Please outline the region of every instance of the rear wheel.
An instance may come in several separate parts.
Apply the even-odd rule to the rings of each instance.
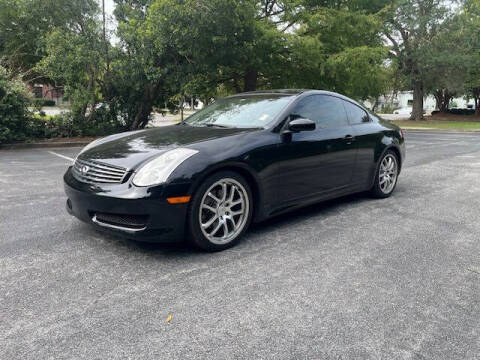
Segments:
[[[189,233],[191,241],[197,246],[205,250],[212,251],[220,251],[235,245],[246,230],[251,220],[253,207],[251,191],[249,186],[245,179],[237,173],[229,171],[222,171],[207,178],[194,195],[188,214]]]
[[[393,151],[390,150],[385,153],[380,161],[379,166],[376,173],[375,180],[374,184],[371,190],[372,196],[379,198],[386,198],[390,196],[393,192],[396,186],[398,177],[399,169],[399,162],[397,156]]]

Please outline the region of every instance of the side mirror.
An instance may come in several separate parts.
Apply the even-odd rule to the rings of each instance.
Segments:
[[[291,120],[288,125],[288,129],[292,132],[311,131],[315,130],[316,126],[315,122],[311,120],[303,118],[296,118],[298,119]]]

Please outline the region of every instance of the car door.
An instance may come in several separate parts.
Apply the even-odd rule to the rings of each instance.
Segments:
[[[316,130],[295,133],[286,135],[278,150],[277,185],[277,193],[276,206],[281,207],[293,202],[304,202],[320,198],[325,195],[347,188],[350,184],[355,163],[356,151],[352,129],[348,122],[344,106],[339,98],[328,95],[310,95],[301,99],[294,107],[289,117],[289,121],[296,118],[305,118],[314,121],[316,125]]]
[[[375,154],[375,149],[382,136],[366,111],[359,106],[349,101],[343,101],[349,121],[353,129],[355,138],[355,143],[357,147],[357,159],[352,179],[352,184],[360,189],[368,187],[371,182],[373,174],[375,170],[375,162],[374,158]]]

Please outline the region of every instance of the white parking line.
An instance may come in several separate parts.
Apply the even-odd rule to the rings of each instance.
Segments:
[[[478,156],[474,155],[460,155],[456,157],[463,158],[478,158]]]
[[[49,153],[59,157],[67,160],[73,163],[74,161],[74,159],[64,155],[56,153],[57,152],[50,151],[46,151]]]

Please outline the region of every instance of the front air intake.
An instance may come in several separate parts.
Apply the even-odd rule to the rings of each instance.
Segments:
[[[103,213],[97,212],[92,214],[92,221],[97,224],[106,227],[137,231],[145,229],[147,224],[148,219],[148,215],[133,215],[121,214]]]

